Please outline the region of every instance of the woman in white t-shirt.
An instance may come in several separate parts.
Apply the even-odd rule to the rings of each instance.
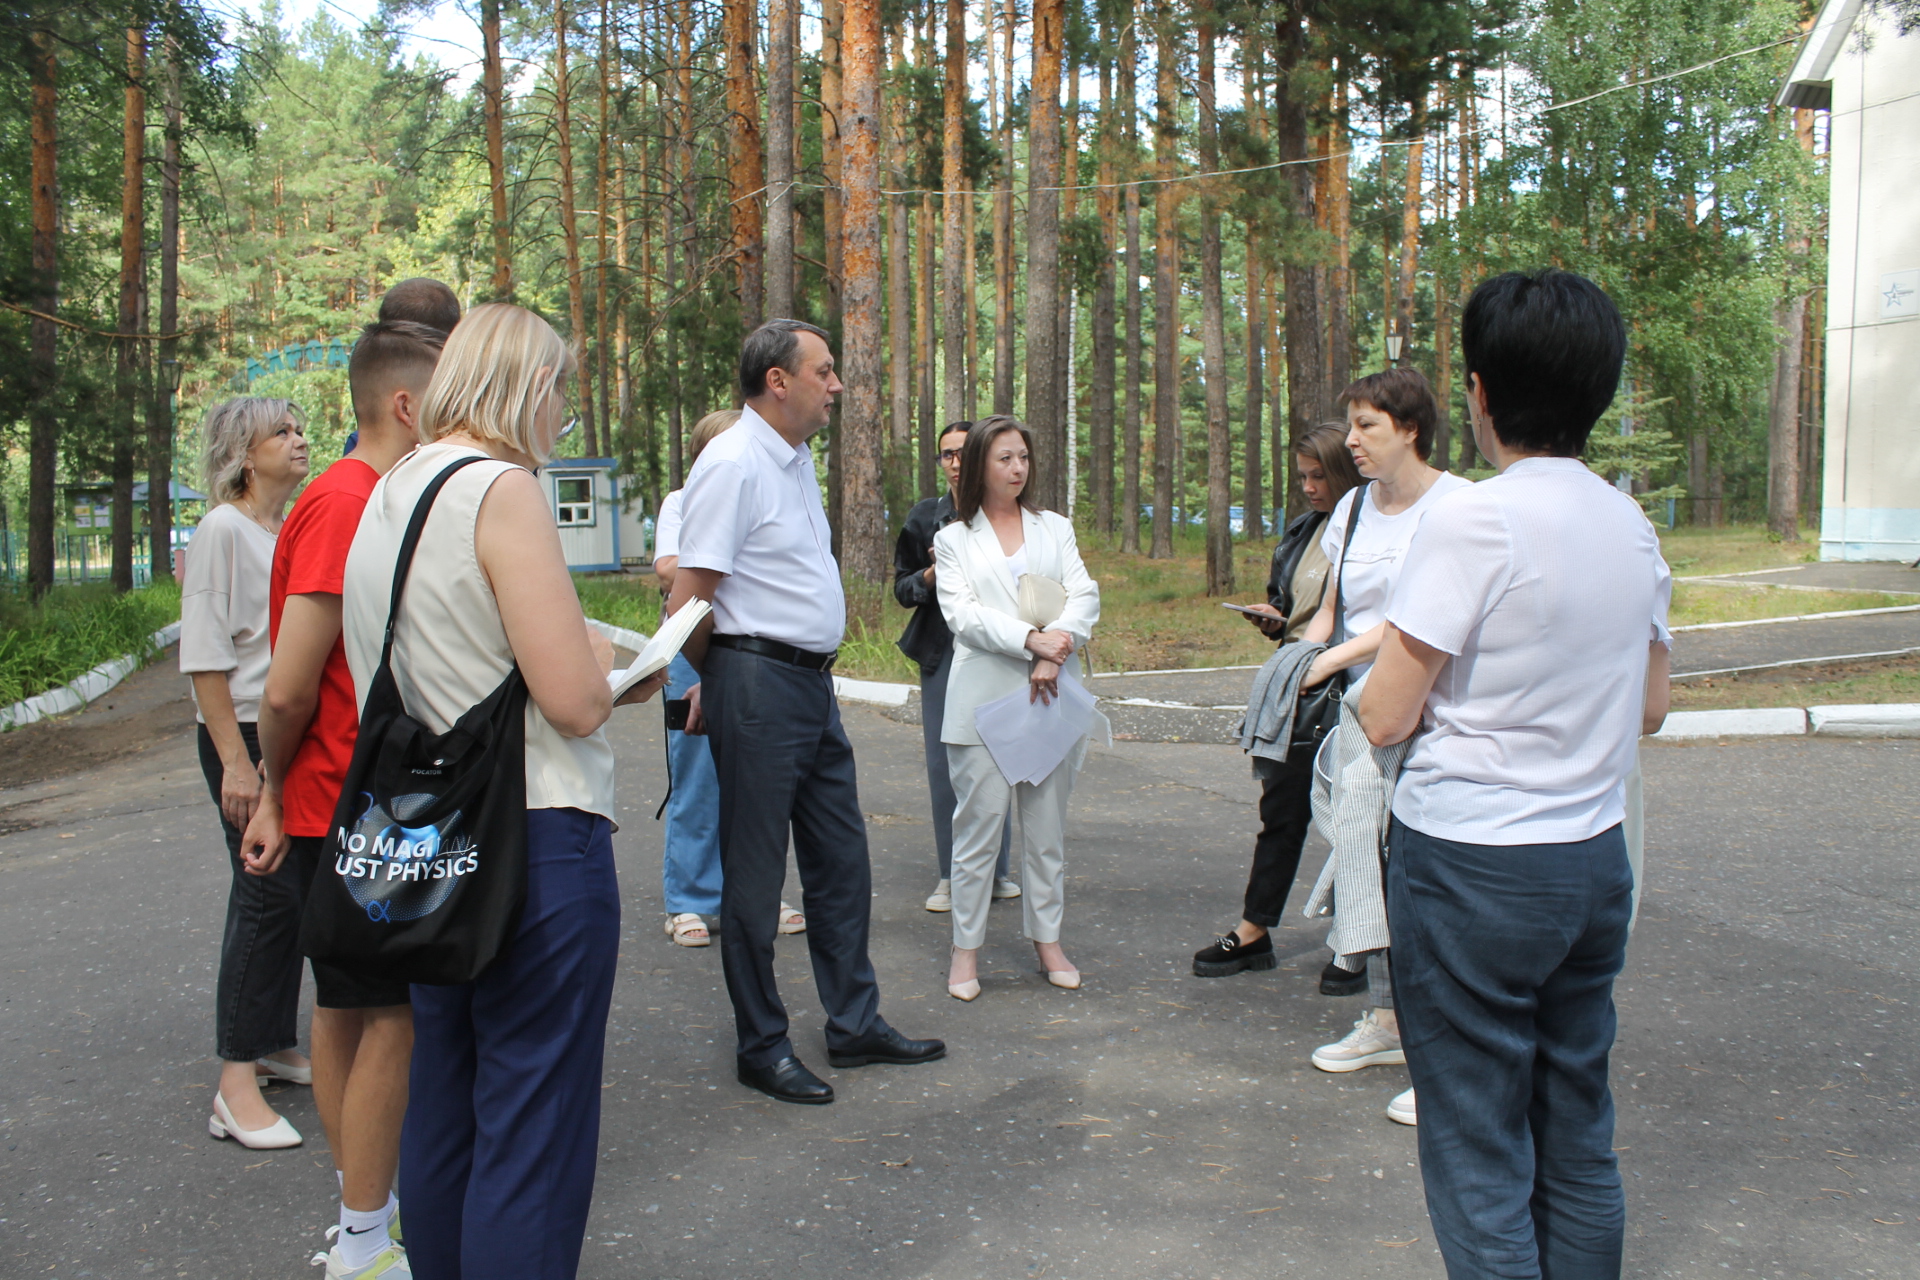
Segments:
[[[1348,681],[1347,700],[1356,699],[1385,634],[1386,612],[1409,547],[1424,515],[1444,494],[1470,487],[1470,482],[1428,464],[1437,421],[1436,403],[1426,378],[1417,369],[1393,368],[1358,379],[1341,394],[1349,425],[1347,445],[1362,476],[1371,482],[1346,494],[1327,521],[1322,545],[1331,569],[1321,608],[1303,634],[1305,642],[1331,644],[1310,667],[1305,684],[1310,687],[1344,672]],[[1371,951],[1364,966],[1372,1005],[1343,1040],[1316,1048],[1311,1061],[1323,1071],[1342,1072],[1403,1062],[1382,935],[1360,950],[1350,928],[1334,965]],[[1402,1096],[1400,1109],[1388,1114],[1405,1122],[1410,1100]],[[1355,904],[1344,899],[1343,922]],[[1380,913],[1377,933],[1384,935],[1384,911]],[[1377,903],[1378,881],[1369,886]]]
[[[303,1138],[262,1096],[257,1079],[262,1074],[310,1084],[310,1065],[295,1049],[302,960],[296,941],[310,867],[287,862],[269,876],[248,872],[239,855],[241,838],[261,794],[257,717],[270,659],[268,603],[273,554],[286,504],[308,472],[307,448],[297,411],[289,400],[242,396],[209,409],[202,429],[204,482],[213,503],[195,530],[185,554],[179,668],[190,677],[197,710],[200,761],[226,840],[232,874],[216,992],[216,1047],[223,1066],[208,1129],[252,1149],[299,1146]]]

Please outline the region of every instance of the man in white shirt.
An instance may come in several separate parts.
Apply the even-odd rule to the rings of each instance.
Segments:
[[[708,733],[719,780],[723,879],[720,946],[737,1028],[737,1075],[741,1082],[786,1102],[830,1103],[834,1091],[795,1057],[773,971],[773,952],[789,836],[795,851],[817,991],[824,1012],[830,1064],[838,1068],[933,1061],[946,1053],[940,1040],[908,1040],[879,1016],[877,984],[868,951],[872,875],[851,746],[842,726],[830,670],[845,629],[845,602],[808,439],[829,422],[833,399],[842,389],[823,330],[794,320],[773,320],[746,337],[740,362],[741,419],[704,450],[685,484],[677,574],[668,603],[669,614],[696,596],[713,604],[713,614],[685,649],[701,676],[687,731]]]
[[[1613,398],[1625,355],[1625,330],[1614,303],[1588,279],[1553,270],[1496,277],[1477,289],[1463,314],[1462,339],[1475,441],[1501,474],[1441,499],[1421,522],[1387,611],[1388,631],[1357,711],[1370,740],[1382,747],[1415,734],[1395,790],[1386,888],[1402,1045],[1418,1099],[1422,1173],[1437,1241],[1451,1277],[1610,1278],[1620,1274],[1625,1205],[1612,1144],[1614,1120],[1606,1067],[1616,1025],[1611,986],[1624,961],[1633,886],[1622,830],[1624,788],[1640,734],[1656,731],[1667,712],[1670,578],[1653,529],[1636,503],[1577,461],[1594,424]]]

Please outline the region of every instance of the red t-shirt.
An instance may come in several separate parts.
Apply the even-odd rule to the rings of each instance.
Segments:
[[[371,466],[354,458],[339,460],[309,483],[282,525],[272,564],[269,606],[270,637],[276,644],[285,602],[289,594],[342,594],[346,560],[365,506],[380,476]],[[354,747],[358,726],[356,693],[341,637],[336,637],[323,670],[313,717],[289,769],[283,789],[284,829],[291,836],[326,836]]]

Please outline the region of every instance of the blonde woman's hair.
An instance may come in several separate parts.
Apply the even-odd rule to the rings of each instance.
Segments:
[[[512,304],[492,303],[474,307],[448,337],[422,402],[419,435],[428,444],[462,428],[477,438],[503,444],[546,464],[551,455],[533,446],[534,416],[548,395],[558,395],[577,364],[568,345],[548,323],[533,312]]]
[[[246,466],[249,451],[272,436],[282,422],[290,416],[298,423],[303,419],[299,409],[288,399],[242,396],[217,404],[207,411],[202,427],[203,446],[201,458],[202,476],[210,500],[215,504],[230,503],[246,495],[252,482]]]
[[[710,413],[702,417],[695,425],[690,436],[691,455],[688,462],[689,467],[713,439],[736,424],[742,415],[739,409],[730,409]]]

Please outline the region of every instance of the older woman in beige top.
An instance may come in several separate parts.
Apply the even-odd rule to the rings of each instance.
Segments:
[[[342,600],[347,658],[362,702],[379,663],[396,554],[420,494],[452,462],[478,454],[489,459],[460,470],[441,491],[426,522],[395,626],[393,673],[407,710],[438,734],[493,691],[517,663],[526,683],[527,893],[517,932],[503,956],[472,983],[414,987],[413,1081],[400,1162],[408,1250],[425,1275],[456,1275],[482,1257],[496,1274],[572,1277],[583,1237],[596,1157],[604,1034],[617,958],[620,906],[610,838],[614,819],[613,754],[601,729],[611,712],[611,648],[584,620],[537,467],[549,459],[563,430],[563,391],[574,362],[564,342],[542,319],[519,307],[492,303],[473,309],[449,338],[421,407],[422,446],[385,474],[369,500],[348,559]],[[627,696],[642,701],[664,681],[657,677]]]

